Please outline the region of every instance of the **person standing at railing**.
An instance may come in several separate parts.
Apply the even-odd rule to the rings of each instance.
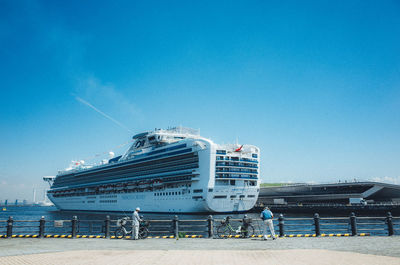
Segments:
[[[132,223],[132,231],[133,235],[132,235],[134,240],[138,240],[139,238],[139,230],[140,222],[142,221],[139,215],[140,209],[141,208],[137,207],[133,214]]]
[[[269,229],[271,234],[272,239],[275,240],[276,238],[274,230],[273,221],[273,214],[268,207],[265,207],[263,211],[261,212],[260,217],[264,222],[265,225],[264,230],[264,240],[267,240],[267,229]]]

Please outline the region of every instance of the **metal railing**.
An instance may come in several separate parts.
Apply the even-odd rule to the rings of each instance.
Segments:
[[[367,234],[381,236],[391,236],[400,234],[400,217],[393,217],[389,211],[386,216],[376,217],[358,217],[353,213],[348,217],[320,217],[317,212],[313,217],[297,218],[290,217],[286,218],[281,214],[278,219],[273,220],[274,227],[277,235],[282,236],[298,236],[305,235],[315,237],[329,235],[341,235],[354,236]],[[108,216],[102,220],[89,220],[79,219],[75,216],[70,220],[47,220],[43,217],[39,220],[15,220],[10,216],[8,220],[0,220],[0,238],[23,237],[36,237],[40,238],[61,235],[73,238],[85,235],[89,235],[106,238],[113,238],[114,233],[118,228],[117,220],[113,220]],[[197,235],[201,237],[215,238],[218,237],[217,230],[221,225],[225,219],[214,219],[211,215],[204,219],[179,219],[177,215],[173,219],[155,220],[147,220],[149,224],[148,228],[149,236],[154,237],[162,236],[173,237],[193,237]],[[229,219],[231,226],[239,231],[241,226],[251,219],[251,224],[254,230],[254,236],[260,237],[263,233],[265,225],[261,219],[257,218],[252,219],[244,215],[243,219]],[[128,223],[128,228],[131,224],[132,223]]]

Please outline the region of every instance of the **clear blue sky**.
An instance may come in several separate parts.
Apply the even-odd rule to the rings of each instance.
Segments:
[[[302,181],[328,182],[342,180],[381,178],[391,182],[400,180],[400,1],[243,1],[11,1],[0,0],[0,120],[0,199],[31,199],[33,186],[43,189],[42,176],[55,175],[59,169],[66,168],[72,159],[83,159],[106,151],[123,152],[115,147],[129,140],[132,134],[104,117],[75,98],[80,97],[125,125],[134,132],[177,125],[200,128],[201,134],[219,143],[238,142],[258,145],[262,152],[261,173],[263,182]]]

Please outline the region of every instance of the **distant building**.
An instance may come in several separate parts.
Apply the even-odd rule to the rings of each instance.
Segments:
[[[333,203],[340,204],[349,204],[352,198],[356,198],[371,203],[400,203],[400,185],[396,185],[376,182],[340,182],[342,183],[326,184],[299,184],[274,187],[269,187],[261,188],[260,191],[257,203],[259,205],[284,204],[292,205],[295,204],[300,204],[304,205],[309,204]]]

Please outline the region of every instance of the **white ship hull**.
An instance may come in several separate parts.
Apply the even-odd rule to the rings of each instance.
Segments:
[[[188,196],[179,196],[169,195],[164,198],[155,199],[154,192],[144,192],[140,194],[117,194],[89,196],[79,196],[73,197],[55,198],[50,195],[49,198],[59,210],[95,211],[118,212],[126,212],[133,211],[138,205],[142,208],[144,212],[177,213],[193,213],[216,212],[220,213],[239,212],[244,212],[249,210],[254,206],[258,196],[251,198],[238,199],[234,200],[229,199],[230,195],[225,199],[213,199],[213,195],[208,196],[208,199],[193,199],[192,195]],[[258,194],[255,188],[252,192],[245,192],[237,191],[223,194]]]

